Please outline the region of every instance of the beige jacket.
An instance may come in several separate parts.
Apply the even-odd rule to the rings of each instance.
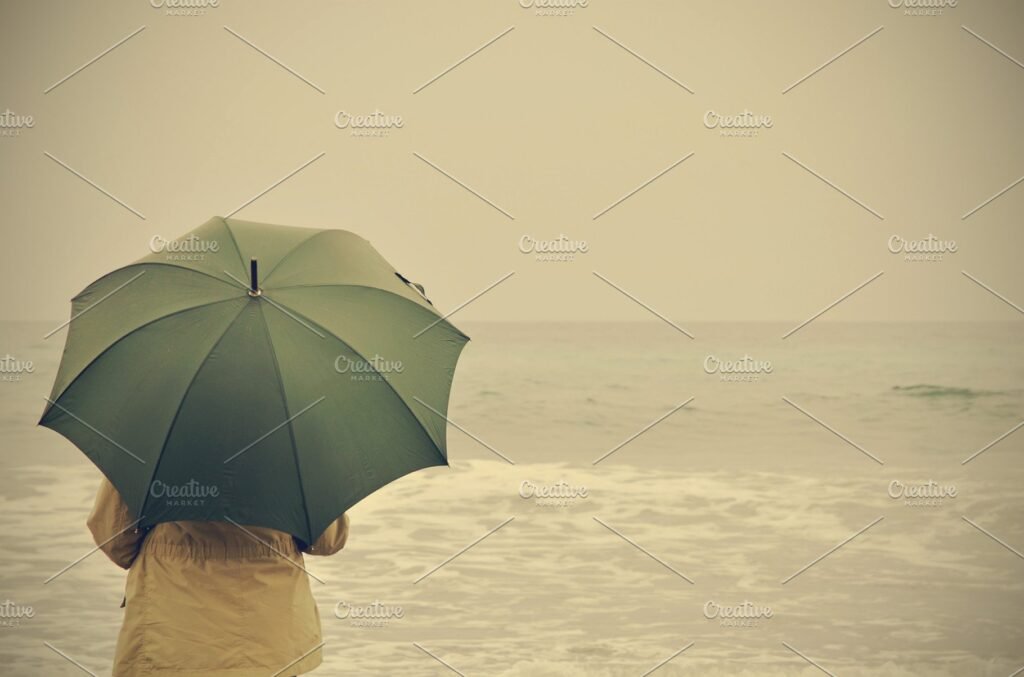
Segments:
[[[332,555],[344,546],[350,529],[347,514],[336,520],[312,546],[301,550],[293,536],[268,528],[238,526],[224,522],[161,522],[146,534],[134,528],[135,520],[117,490],[104,478],[87,524],[97,544],[115,564],[128,570],[124,622],[118,639],[113,672],[114,677],[288,677],[311,671],[322,662],[320,619],[301,554]]]

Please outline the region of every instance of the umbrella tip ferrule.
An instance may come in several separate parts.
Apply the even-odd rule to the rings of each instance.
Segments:
[[[262,292],[258,285],[258,264],[257,259],[254,257],[250,259],[250,287],[248,291],[249,295],[253,297],[261,296]]]

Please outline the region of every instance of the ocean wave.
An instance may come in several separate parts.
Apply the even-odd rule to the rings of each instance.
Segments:
[[[927,384],[917,384],[908,386],[893,386],[892,390],[897,391],[907,396],[927,398],[973,399],[978,397],[1001,396],[1008,396],[1015,393],[1007,391],[974,389],[965,387],[956,387]]]
[[[890,661],[870,666],[846,666],[842,671],[844,677],[922,677],[1002,676],[1015,664],[1005,661],[988,661],[972,657],[951,664],[929,663],[897,664]],[[688,662],[683,656],[659,668],[659,673],[667,677],[699,674],[705,677],[810,677],[823,674],[819,668],[808,665],[801,665],[795,656],[791,664],[781,665],[760,664],[752,666],[738,665],[736,661],[729,661],[728,666],[720,666],[708,661],[701,661],[698,666]],[[590,677],[623,677],[637,673],[629,669],[595,665],[591,662],[583,665],[567,662],[531,660],[519,662],[500,673],[501,677],[573,677],[586,675]]]

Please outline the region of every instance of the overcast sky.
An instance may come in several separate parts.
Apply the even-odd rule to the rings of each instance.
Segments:
[[[442,311],[458,306],[514,270],[514,274],[458,312],[466,320],[637,320],[653,318],[634,298],[676,321],[800,321],[881,272],[885,272],[825,315],[836,320],[1013,320],[1021,314],[993,293],[1024,306],[1021,254],[1024,183],[974,210],[1024,175],[1024,30],[1024,6],[1017,2],[961,3],[936,17],[908,16],[885,1],[835,4],[829,25],[816,20],[810,3],[664,3],[655,16],[624,3],[592,2],[569,17],[543,17],[511,0],[480,11],[473,2],[364,4],[308,3],[317,11],[285,13],[260,3],[224,3],[196,17],[172,17],[146,3],[4,3],[0,30],[0,113],[10,111],[0,143],[0,189],[4,258],[0,320],[58,320],[68,317],[70,298],[97,276],[146,255],[153,236],[175,239],[213,216],[233,213],[247,220],[352,230],[366,237],[407,277],[421,282]],[[894,238],[918,241],[930,235],[957,247],[937,261],[909,263],[889,250]],[[538,261],[524,244],[562,236],[574,241],[572,261]],[[359,137],[337,123],[379,112],[389,126],[382,137]],[[758,125],[730,138],[712,123],[747,111]],[[125,42],[65,81],[65,77],[129,34]],[[433,78],[493,38],[498,39],[437,79]],[[819,71],[814,69],[864,39]]]

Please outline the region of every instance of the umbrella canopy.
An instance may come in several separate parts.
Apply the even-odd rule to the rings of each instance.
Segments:
[[[179,520],[215,520],[279,529],[310,543],[340,514],[386,483],[421,468],[446,464],[446,414],[454,368],[468,337],[446,321],[416,287],[396,272],[365,239],[347,231],[303,229],[215,218],[174,243],[154,240],[153,254],[99,279],[74,298],[68,336],[58,374],[40,424],[55,430],[79,447],[113,483],[144,526]]]

